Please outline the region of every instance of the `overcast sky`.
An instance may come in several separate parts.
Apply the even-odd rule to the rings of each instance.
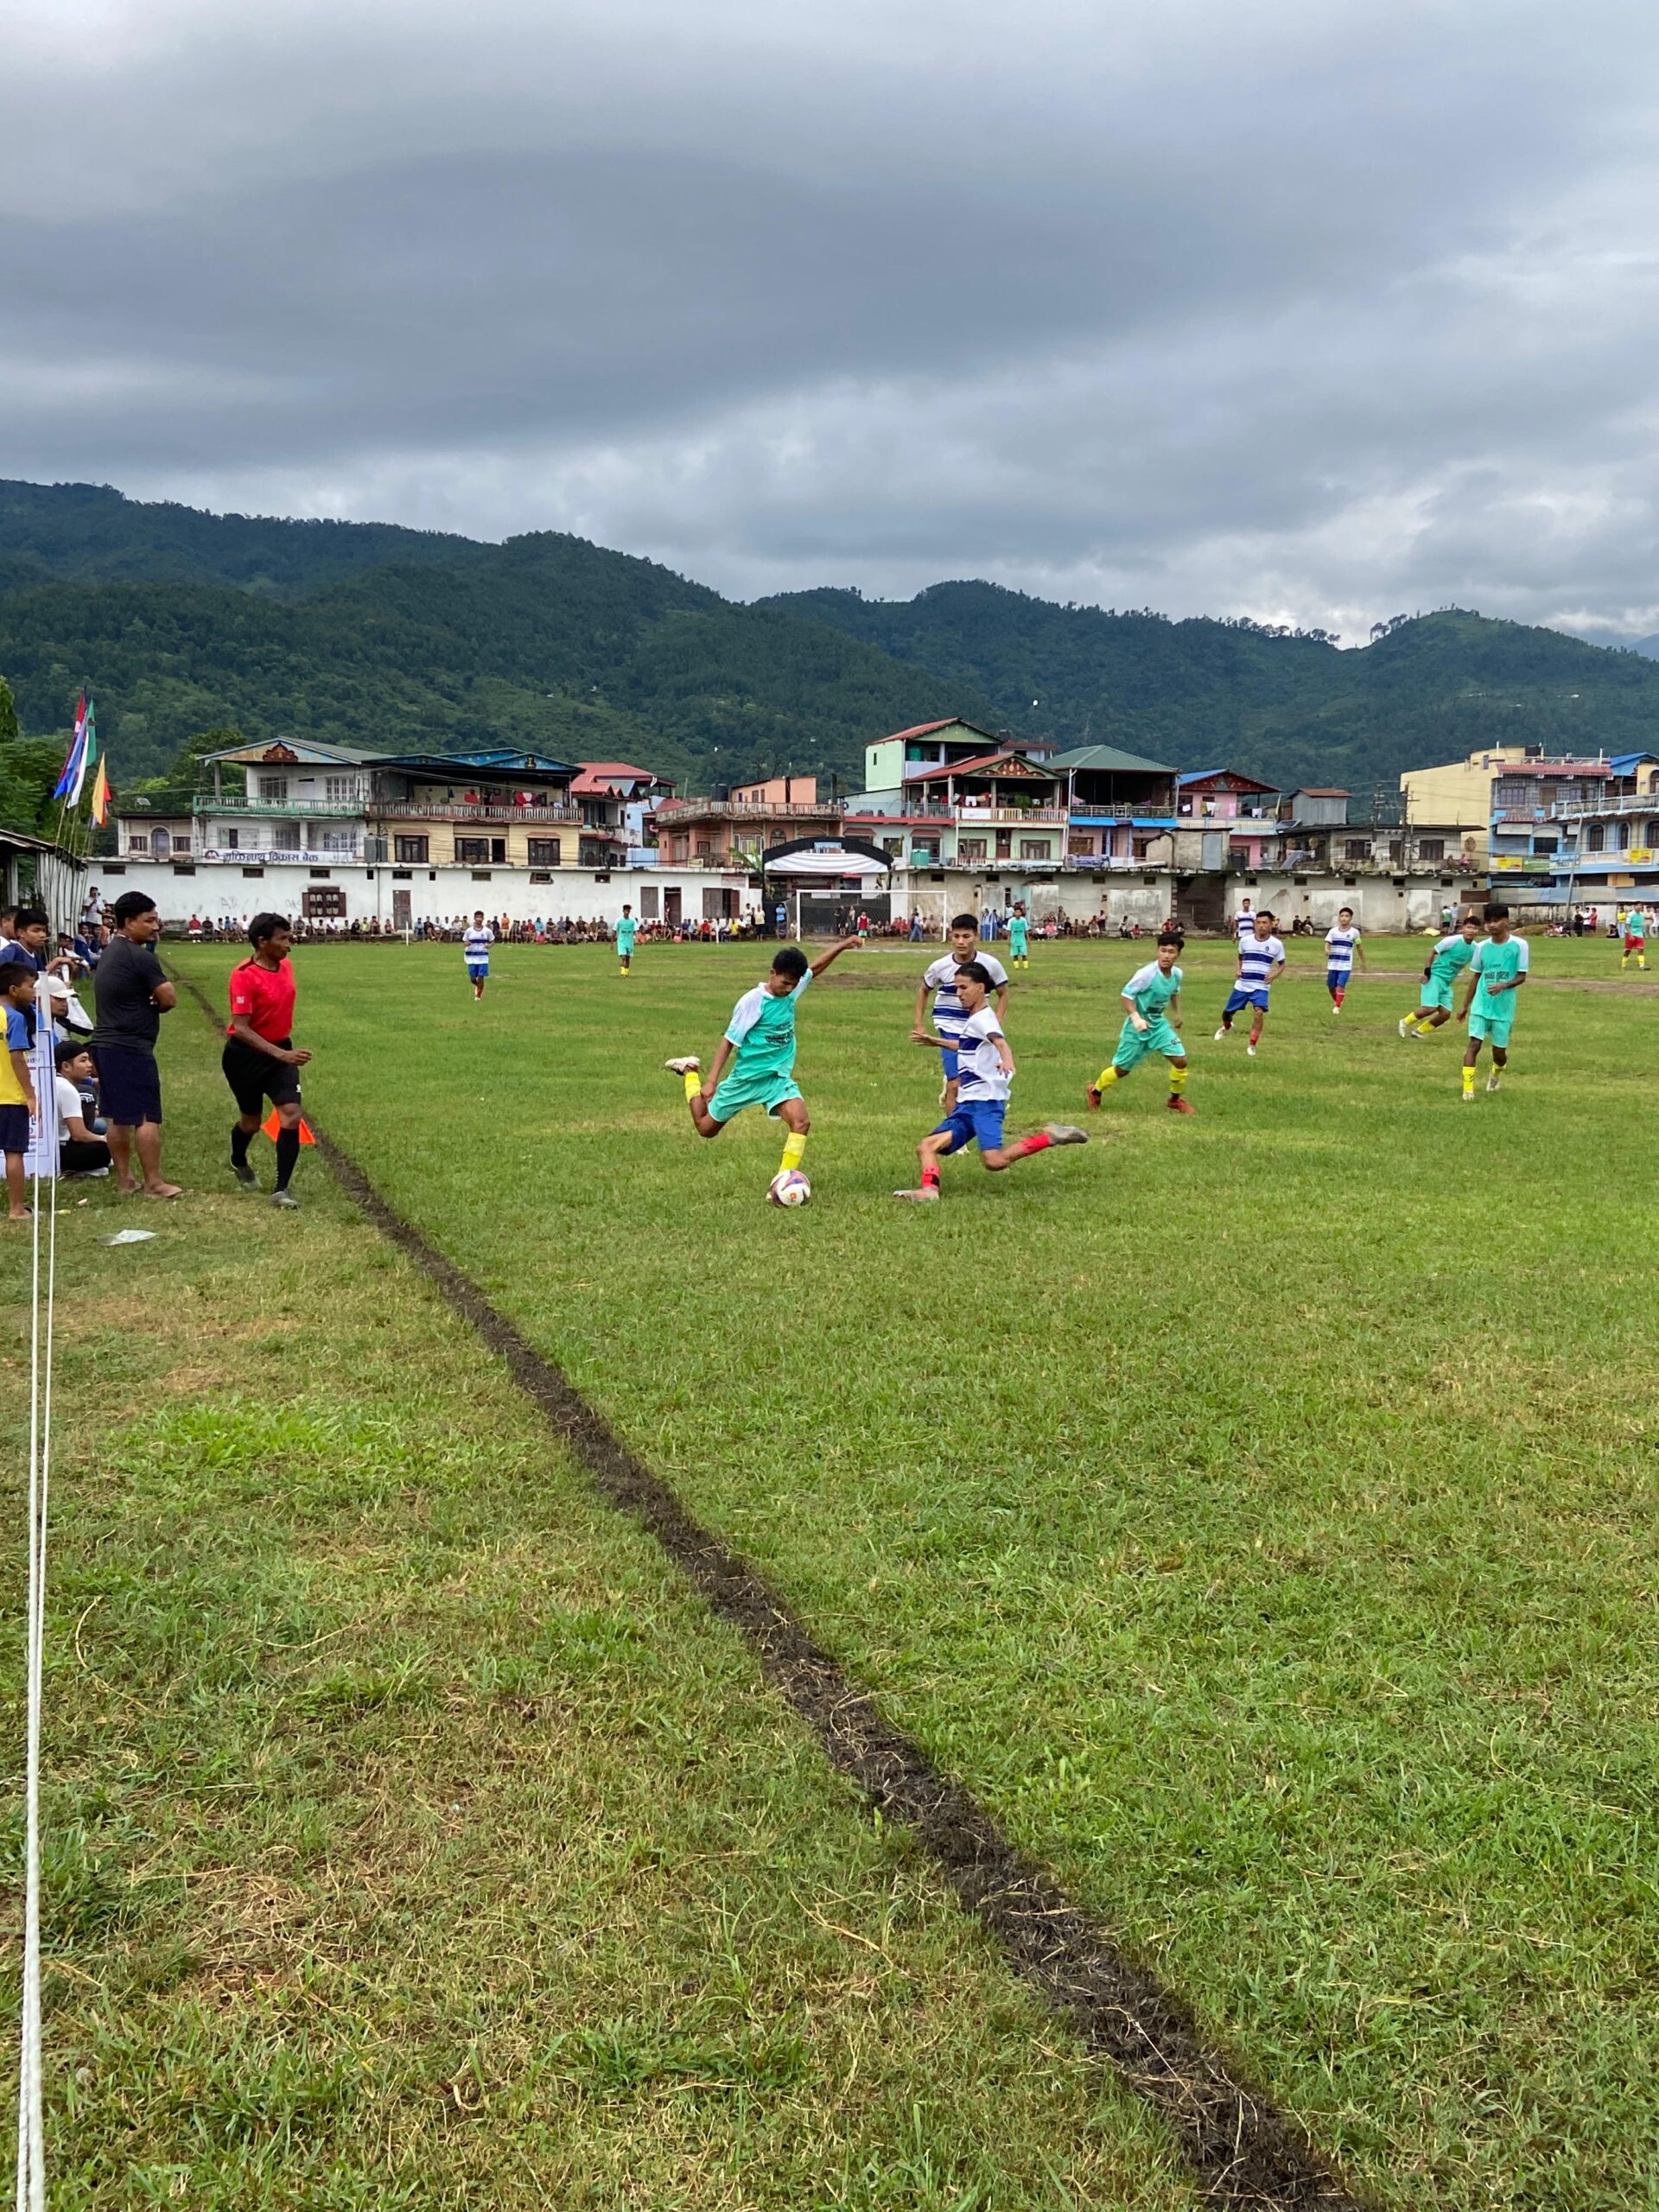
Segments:
[[[1658,12],[1649,6],[1414,0],[55,0],[9,14],[0,110],[0,474],[89,480],[223,509],[397,519],[494,537],[537,526],[575,530],[742,595],[826,582],[898,595],[943,577],[982,575],[1061,599],[1320,623],[1356,639],[1377,618],[1450,602],[1607,635],[1659,631]]]

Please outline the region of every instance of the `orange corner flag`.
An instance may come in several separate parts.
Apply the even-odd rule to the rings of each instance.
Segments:
[[[263,1134],[274,1141],[279,1135],[281,1123],[278,1112],[274,1108],[263,1126]],[[299,1124],[299,1138],[302,1147],[315,1145],[316,1140],[302,1116]]]

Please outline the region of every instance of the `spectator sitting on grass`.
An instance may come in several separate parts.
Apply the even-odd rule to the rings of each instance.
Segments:
[[[111,1163],[108,1143],[88,1128],[86,1119],[85,1086],[92,1081],[93,1073],[91,1057],[83,1040],[73,1038],[60,1039],[54,1051],[55,1076],[54,1087],[57,1118],[60,1170],[64,1175],[107,1176]]]

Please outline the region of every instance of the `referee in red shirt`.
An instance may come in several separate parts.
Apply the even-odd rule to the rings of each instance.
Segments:
[[[280,1126],[276,1142],[276,1177],[271,1203],[283,1209],[298,1207],[288,1187],[300,1154],[301,1093],[299,1071],[312,1057],[308,1051],[293,1049],[291,1036],[296,989],[289,957],[292,935],[287,918],[268,912],[256,915],[248,928],[252,956],[232,969],[229,981],[230,1021],[222,1057],[223,1071],[240,1111],[231,1134],[231,1166],[239,1182],[257,1188],[257,1179],[248,1160],[249,1144],[261,1127],[263,1103],[268,1097],[276,1110]]]

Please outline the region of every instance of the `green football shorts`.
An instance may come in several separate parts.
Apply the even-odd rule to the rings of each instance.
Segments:
[[[1185,1047],[1181,1037],[1164,1014],[1153,1017],[1145,1033],[1137,1032],[1132,1021],[1125,1018],[1112,1061],[1121,1075],[1128,1073],[1147,1055],[1159,1054],[1173,1058],[1185,1058]]]
[[[707,1110],[715,1121],[725,1122],[749,1106],[760,1105],[768,1116],[775,1115],[783,1102],[803,1096],[792,1076],[771,1073],[747,1076],[735,1070],[726,1076],[707,1103]]]

